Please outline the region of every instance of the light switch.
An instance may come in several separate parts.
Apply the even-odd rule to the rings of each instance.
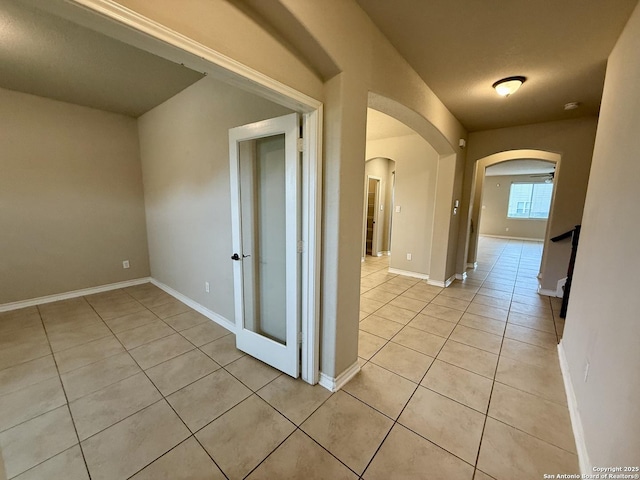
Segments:
[[[400,213],[401,211],[401,205],[400,207],[399,205],[395,207],[395,211],[396,213]]]

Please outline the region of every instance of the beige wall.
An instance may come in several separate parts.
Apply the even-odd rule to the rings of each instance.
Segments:
[[[149,276],[144,206],[136,122],[132,118],[16,92],[0,89],[0,241],[0,304]],[[129,259],[131,269],[122,269],[122,261]]]
[[[637,466],[640,452],[640,411],[638,407],[640,395],[640,319],[640,300],[637,283],[630,277],[640,269],[640,257],[637,252],[640,244],[640,226],[638,222],[640,163],[640,41],[640,7],[636,7],[608,61],[602,105],[595,145],[592,170],[585,206],[582,230],[562,347],[566,354],[570,377],[584,433],[584,441],[591,466]],[[588,378],[584,381],[584,372],[587,361],[590,365]]]
[[[378,250],[375,254],[389,251],[389,234],[391,210],[392,188],[392,174],[395,162],[386,158],[379,157],[367,160],[365,167],[365,179],[369,176],[380,178],[380,190],[377,209],[378,209],[378,215],[377,242]],[[366,237],[366,209],[365,207],[363,224],[364,232],[362,257],[366,255],[364,238]],[[382,210],[379,209],[382,205]]]
[[[396,162],[395,205],[402,211],[393,213],[392,249],[389,267],[425,275],[429,275],[434,225],[434,218],[439,155],[420,135],[415,134],[377,140],[367,141],[366,158],[379,157],[390,158]],[[405,258],[409,252],[412,256],[411,261]]]
[[[297,0],[274,0],[289,12],[291,20],[311,37],[335,63],[341,72],[323,83],[313,72],[323,70],[308,59],[310,69],[256,22],[224,1],[195,0],[176,10],[174,0],[118,0],[121,4],[260,71],[324,102],[324,134],[321,310],[322,314],[321,371],[334,378],[357,362],[359,276],[362,229],[362,210],[366,113],[370,91],[400,104],[413,123],[412,128],[425,136],[440,154],[456,154],[458,139],[466,136],[466,131],[376,27],[356,2],[339,0],[304,2]],[[444,259],[438,267],[439,276],[443,276],[455,266],[455,244],[457,240],[457,218],[451,221],[450,209],[455,189],[461,189],[462,173],[459,169],[436,198],[442,201],[443,231],[431,248],[434,254]],[[459,158],[454,158],[454,165],[459,167]]]
[[[532,149],[552,152],[562,155],[556,171],[553,209],[548,224],[548,235],[545,241],[544,252],[541,268],[541,285],[543,289],[556,290],[558,280],[566,276],[571,247],[570,242],[551,243],[549,238],[565,232],[581,222],[584,202],[589,174],[597,121],[594,116],[572,120],[551,122],[471,133],[469,137],[464,183],[464,191],[461,215],[465,220],[462,224],[458,246],[458,269],[464,270],[465,255],[464,251],[468,230],[466,221],[471,203],[473,224],[477,227],[481,189],[473,188],[474,172],[478,160],[496,153],[522,149]],[[474,242],[471,238],[467,261],[472,263],[475,259]],[[475,198],[471,197],[473,190]]]
[[[479,229],[479,234],[486,235],[543,240],[545,235],[547,219],[516,219],[507,217],[510,191],[511,184],[515,182],[540,182],[540,178],[533,178],[527,175],[513,175],[509,176],[486,176],[482,191],[481,211]]]
[[[233,293],[232,251],[228,133],[229,128],[289,113],[285,108],[210,78],[205,78],[139,118],[140,149],[142,161],[151,271],[153,277],[232,322],[235,321]],[[210,293],[205,293],[204,282],[210,282]]]

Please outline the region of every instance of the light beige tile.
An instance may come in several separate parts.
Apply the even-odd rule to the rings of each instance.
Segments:
[[[551,310],[551,306],[550,297],[540,295],[530,296],[526,295],[514,294],[512,300],[514,302],[518,303],[522,303],[548,309],[546,310]]]
[[[264,386],[282,374],[281,372],[262,362],[246,354],[245,356],[227,365],[226,370],[252,390],[256,391]]]
[[[141,368],[145,370],[165,361],[187,352],[195,348],[192,344],[179,334],[175,334],[150,342],[130,350],[131,355]]]
[[[548,333],[513,324],[508,324],[505,333],[505,337],[531,344],[548,349],[553,350],[557,350],[557,338],[555,333]]]
[[[475,464],[483,428],[485,416],[479,412],[423,387],[419,387],[398,420],[403,425],[471,464]]]
[[[392,342],[412,349],[435,358],[438,353],[446,341],[445,338],[420,330],[408,325],[392,339]]]
[[[10,429],[0,433],[0,450],[5,463],[4,467],[7,478],[11,478],[29,469],[75,445],[78,441],[68,409],[65,405],[16,426]]]
[[[82,442],[82,447],[92,480],[102,480],[118,478],[128,478],[186,439],[189,435],[189,431],[171,408],[165,401],[161,400]]]
[[[116,335],[125,347],[129,350],[158,339],[174,334],[176,332],[161,320],[156,320],[143,326],[142,326],[117,333]]]
[[[557,350],[552,350],[540,347],[508,338],[504,338],[501,352],[501,356],[507,357],[516,360],[541,367],[554,369],[559,368],[559,360]]]
[[[493,381],[487,378],[456,366],[437,360],[436,360],[421,383],[421,385],[478,411],[486,414],[492,389]]]
[[[387,340],[364,331],[360,330],[359,332],[358,355],[359,357],[364,358],[368,360],[383,346],[387,343]]]
[[[360,372],[349,381],[343,388],[344,391],[354,396],[365,403],[386,415],[394,419],[398,417],[402,410],[417,387],[417,385],[400,376],[374,364],[369,362],[362,368]]]
[[[84,440],[125,418],[160,400],[162,396],[148,379],[144,373],[140,373],[71,402],[69,405],[80,440]]]
[[[360,329],[364,331],[385,339],[390,339],[402,329],[404,325],[373,314],[372,314],[360,323]]]
[[[425,288],[419,284],[412,287],[402,293],[403,296],[426,302],[430,301],[438,295],[442,289],[438,289],[438,291],[434,291]]]
[[[479,294],[474,297],[472,304],[478,304],[496,308],[504,310],[508,310],[510,306],[511,301],[507,298],[498,298]]]
[[[391,284],[391,283],[386,282],[379,285],[380,290],[384,290],[394,294],[399,295],[406,291],[409,287],[402,285]]]
[[[157,321],[158,317],[150,311],[146,309],[142,309],[133,313],[111,319],[104,320],[105,322],[114,333],[117,333],[152,323]]]
[[[14,480],[43,480],[50,479],[79,480],[90,480],[79,445],[77,445],[41,463],[33,468],[14,478]]]
[[[402,324],[406,324],[412,319],[416,316],[417,312],[416,312],[388,304],[376,311],[376,315]]]
[[[483,284],[483,288],[494,290],[501,291],[513,294],[514,288],[514,283],[506,282],[498,282],[486,280]]]
[[[514,302],[512,302],[511,306],[510,311],[529,315],[547,319],[548,320],[553,320],[552,314],[550,308],[546,307],[537,306]]]
[[[389,306],[390,305],[412,311],[416,313],[420,312],[427,304],[427,301],[418,300],[404,295],[400,295],[393,300],[389,302]]]
[[[506,325],[506,322],[491,319],[487,317],[470,313],[465,313],[458,324],[496,335],[503,336]]]
[[[549,333],[555,334],[555,326],[553,321],[551,320],[533,316],[515,312],[510,312],[508,319],[509,323],[522,326]]]
[[[289,438],[256,469],[246,479],[251,480],[296,479],[313,480],[357,480],[357,476],[325,450],[312,440],[304,433],[298,430],[292,434]]]
[[[399,344],[390,342],[371,358],[371,362],[376,364],[412,381],[412,382],[419,383],[433,361],[433,357],[428,356]]]
[[[390,419],[346,393],[338,391],[326,402],[306,421],[302,424],[300,428],[358,474],[362,473],[390,429],[393,423]]]
[[[476,294],[477,288],[462,288],[464,285],[457,282],[445,289],[443,289],[440,295],[458,299],[463,300],[468,302],[472,301]]]
[[[560,472],[564,474],[579,474],[577,457],[572,454],[489,417],[486,424],[477,467],[497,479],[534,478],[541,478],[550,472]]]
[[[220,369],[168,396],[168,401],[192,432],[197,431],[249,396],[253,392],[224,370]]]
[[[331,396],[331,392],[319,385],[310,385],[299,379],[294,379],[286,375],[281,375],[273,381],[268,384],[257,392],[264,400],[297,425],[299,425],[306,419]]]
[[[468,307],[470,302],[459,298],[454,297],[441,294],[434,298],[431,303],[435,305],[443,306],[464,312]]]
[[[214,323],[208,318],[196,311],[189,311],[173,316],[169,317],[164,320],[167,324],[176,330],[181,331],[186,329],[191,328],[204,323]]]
[[[501,357],[499,361],[496,376],[496,381],[544,398],[551,401],[564,405],[566,405],[566,396],[562,377],[559,368],[546,368],[525,363],[505,357]]]
[[[493,477],[491,477],[483,472],[479,470],[476,470],[474,475],[473,480],[494,480]]]
[[[114,383],[129,377],[141,371],[129,354],[125,352],[91,364],[61,375],[62,380],[69,402],[94,392]]]
[[[192,309],[183,303],[175,299],[158,305],[149,306],[148,308],[160,318],[163,319],[176,315],[192,311]]]
[[[295,425],[289,421],[258,396],[252,395],[198,432],[196,437],[230,480],[242,479],[250,472],[296,429]],[[260,431],[260,435],[255,434]]]
[[[370,314],[376,311],[386,304],[386,302],[379,300],[367,297],[361,297],[360,302],[360,310]]]
[[[230,331],[214,322],[207,319],[207,322],[185,329],[180,332],[185,338],[195,345],[199,347],[206,344],[231,334]]]
[[[443,361],[460,367],[490,378],[494,377],[499,356],[464,344],[449,340],[445,344],[441,351],[436,358]]]
[[[474,472],[473,467],[397,423],[393,428],[362,477],[366,480],[412,480],[422,478],[428,478],[434,480],[471,480]]]
[[[398,295],[376,288],[372,289],[361,295],[363,298],[372,299],[380,302],[387,303],[395,298]]]
[[[491,398],[491,403],[488,415],[498,420],[563,449],[575,454],[576,448],[569,413],[567,406],[548,401],[540,397],[521,391],[500,383],[496,383]]]
[[[472,313],[478,315],[505,322],[508,316],[508,310],[480,304],[478,303],[472,303],[467,310],[467,313]]]
[[[108,320],[119,317],[146,310],[145,307],[140,303],[132,299],[131,301],[118,303],[112,302],[93,306],[98,314],[104,320]]]
[[[505,292],[505,291],[488,288],[484,286],[478,290],[478,294],[494,298],[502,299],[507,300],[510,302],[512,297],[512,292],[510,291]]]
[[[147,374],[162,394],[166,396],[207,375],[221,368],[220,366],[206,355],[198,350],[191,351],[155,366],[146,371]]]
[[[457,342],[462,343],[496,354],[500,353],[500,348],[502,341],[502,337],[461,325],[458,325],[451,334],[449,338]]]
[[[56,376],[43,381],[9,393],[0,396],[0,432],[8,429],[28,420],[66,404],[66,399],[59,378]]]
[[[86,327],[85,326],[63,331],[49,331],[48,336],[53,351],[55,352],[63,350],[88,343],[88,342],[112,335],[111,331],[103,324],[97,324]]]
[[[52,356],[48,355],[31,361],[0,370],[0,387],[3,394],[7,394],[12,392],[35,384],[58,375],[55,363]]]
[[[73,348],[58,352],[54,354],[58,368],[61,374],[87,365],[126,351],[117,338],[111,335]]]
[[[224,366],[240,358],[245,355],[245,353],[236,348],[236,340],[235,335],[227,335],[214,341],[201,346],[199,349],[209,356],[219,364]]]
[[[450,335],[457,324],[450,322],[431,316],[422,314],[418,314],[407,326],[414,328],[433,334],[446,338]]]
[[[37,307],[34,306],[21,309],[4,312],[0,312],[0,334],[4,334],[19,329],[42,326],[42,322]]]
[[[463,313],[462,311],[443,306],[433,304],[430,304],[421,311],[421,313],[427,315],[451,322],[457,323],[460,319]]]
[[[191,437],[186,440],[146,467],[131,478],[131,480],[225,480],[225,476],[214,463],[206,452],[200,445],[195,438]]]
[[[0,345],[0,370],[39,358],[46,356],[51,354],[51,350],[47,341],[46,337],[44,333],[33,338],[24,339],[20,342],[14,343],[9,339],[5,340],[4,345]],[[23,329],[11,332],[5,334],[5,336],[11,336],[18,332],[23,334],[32,331],[38,331],[38,327]]]

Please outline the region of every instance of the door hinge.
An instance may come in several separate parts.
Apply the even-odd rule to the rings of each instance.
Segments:
[[[297,252],[299,253],[303,253],[304,251],[304,242],[302,241],[298,241],[297,246]]]
[[[300,346],[303,342],[303,337],[302,332],[298,332],[298,343]]]
[[[297,148],[298,152],[303,152],[304,150],[304,139],[302,138],[298,138],[297,141]]]

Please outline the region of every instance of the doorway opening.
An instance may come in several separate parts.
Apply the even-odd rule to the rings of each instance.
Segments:
[[[373,176],[367,176],[367,186],[366,197],[367,201],[366,208],[366,224],[365,247],[365,251],[366,255],[374,256],[378,256],[378,240],[379,218],[380,194],[380,187],[381,179]]]

